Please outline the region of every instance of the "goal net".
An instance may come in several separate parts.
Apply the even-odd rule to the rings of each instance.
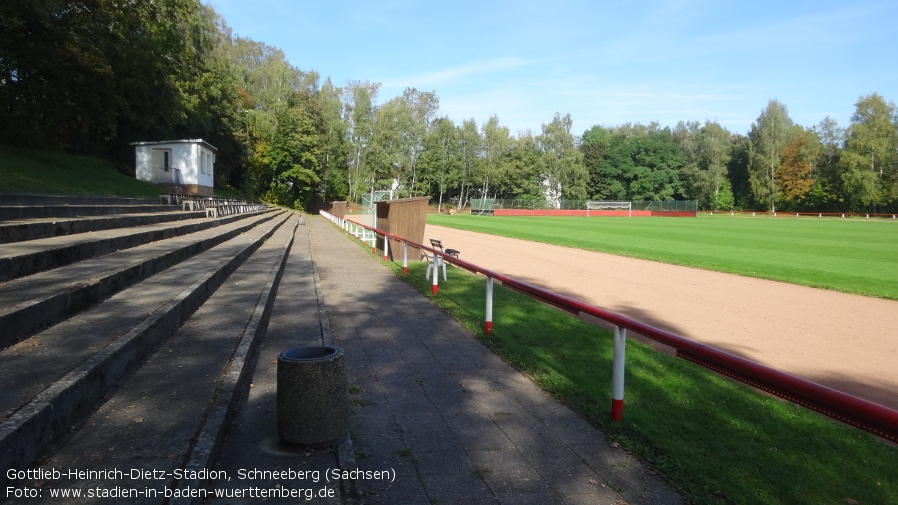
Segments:
[[[632,202],[628,201],[587,201],[587,217],[590,217],[592,211],[614,210],[618,211],[627,210],[627,217],[632,217]],[[599,213],[594,214],[599,216]]]

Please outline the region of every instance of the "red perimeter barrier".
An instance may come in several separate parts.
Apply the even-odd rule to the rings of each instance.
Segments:
[[[586,314],[610,323],[619,328],[627,329],[675,349],[677,356],[754,387],[866,431],[898,444],[898,411],[751,361],[746,359],[626,317],[515,279],[454,257],[442,252],[354,222],[354,225],[408,244],[442,257],[444,261],[464,269],[499,281],[506,287],[577,316]],[[322,212],[339,226],[345,226],[345,221]],[[614,408],[623,408],[621,404]]]
[[[810,217],[824,218],[824,217],[847,218],[865,218],[867,219],[874,218],[898,220],[898,213],[862,213],[846,212],[842,213],[834,212],[785,212],[779,211],[775,212],[763,211],[702,211],[703,214],[716,215],[744,216],[761,217],[783,217],[787,218]]]
[[[544,209],[540,210],[526,209],[495,209],[492,215],[499,216],[581,216],[600,217],[605,216],[626,217],[630,216],[637,217],[646,217],[650,216],[663,217],[696,217],[697,212],[679,211],[659,211],[633,210],[632,214],[626,210],[558,210]]]

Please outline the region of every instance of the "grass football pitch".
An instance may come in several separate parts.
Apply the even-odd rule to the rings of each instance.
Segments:
[[[898,221],[890,219],[854,219],[803,217],[700,216],[696,218],[626,217],[522,217],[431,214],[426,220],[430,224],[645,259],[870,296],[898,300]]]

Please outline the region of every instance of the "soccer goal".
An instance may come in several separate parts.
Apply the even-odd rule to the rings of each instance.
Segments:
[[[489,215],[493,215],[496,205],[495,199],[470,199],[471,214],[481,215],[485,214]]]
[[[611,201],[587,201],[587,217],[590,217],[591,211],[612,210],[627,210],[627,217],[632,217],[632,202],[628,201],[619,201],[615,202]]]

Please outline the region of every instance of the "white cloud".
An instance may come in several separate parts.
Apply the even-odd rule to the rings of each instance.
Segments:
[[[497,72],[523,66],[528,63],[520,57],[504,57],[491,60],[477,61],[466,64],[415,75],[390,78],[383,81],[384,87],[417,87],[442,85],[474,76]]]

